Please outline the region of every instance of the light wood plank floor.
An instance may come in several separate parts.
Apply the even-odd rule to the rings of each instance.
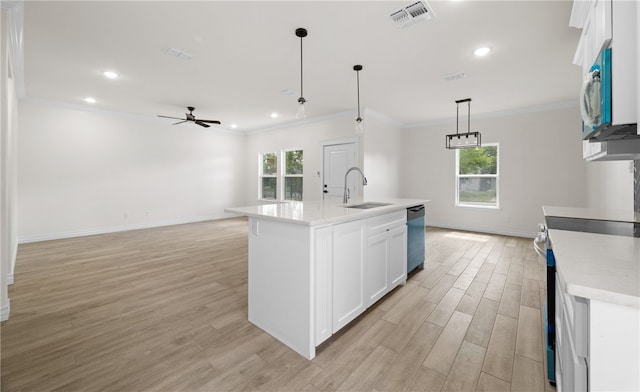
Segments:
[[[427,228],[427,268],[410,275],[408,282],[391,293],[319,348],[317,357],[309,362],[247,321],[247,224],[245,219],[232,219],[19,245],[15,284],[10,286],[11,318],[2,324],[2,391],[289,391],[549,391],[554,389],[545,380],[541,306],[544,302],[544,267],[527,239]]]

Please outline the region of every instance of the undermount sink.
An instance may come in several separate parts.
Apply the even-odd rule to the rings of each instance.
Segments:
[[[385,206],[391,205],[391,203],[370,202],[364,202],[364,203],[353,205],[348,205],[342,206],[346,208],[363,209],[368,209]]]

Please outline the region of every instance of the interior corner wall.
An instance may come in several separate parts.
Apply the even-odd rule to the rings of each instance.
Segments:
[[[260,153],[277,152],[286,149],[300,149],[304,150],[303,177],[303,201],[309,201],[322,200],[323,190],[322,176],[323,172],[323,142],[355,138],[353,117],[345,114],[315,121],[302,122],[298,124],[285,126],[281,128],[255,131],[247,135],[245,183],[247,205],[258,205],[259,165],[259,157]],[[243,206],[239,202],[233,206]]]
[[[18,163],[18,191],[19,241],[24,242],[183,223],[228,217],[223,208],[245,203],[242,177],[245,171],[244,159],[245,135],[207,129],[189,125],[176,126],[151,118],[86,110],[49,102],[22,100],[19,105],[20,136]]]
[[[529,237],[535,236],[538,223],[544,223],[542,205],[587,207],[586,163],[582,158],[582,145],[579,132],[580,116],[578,107],[571,107],[490,118],[472,119],[472,129],[481,131],[483,143],[499,143],[499,209],[486,209],[455,206],[455,151],[445,149],[445,134],[455,133],[455,122],[404,130],[402,154],[404,158],[402,172],[402,197],[431,199],[427,207],[426,225]]]
[[[401,191],[400,177],[401,173],[401,162],[403,158],[402,139],[403,134],[399,127],[384,119],[368,110],[365,110],[365,130],[363,139],[364,161],[363,169],[368,181],[368,185],[363,190],[365,200],[374,200],[378,198],[395,198],[400,197]]]

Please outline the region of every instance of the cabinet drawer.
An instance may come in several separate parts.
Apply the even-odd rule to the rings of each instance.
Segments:
[[[384,232],[389,231],[395,228],[403,226],[406,224],[406,210],[398,211],[367,219],[367,236],[370,237]]]

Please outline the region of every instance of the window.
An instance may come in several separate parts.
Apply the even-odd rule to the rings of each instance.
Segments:
[[[481,147],[460,149],[456,150],[456,206],[463,206],[482,207],[499,208],[498,187],[499,183],[498,160],[498,144],[488,144]]]
[[[291,150],[285,152],[284,189],[284,200],[289,200],[302,201],[303,187],[303,150]]]
[[[278,161],[276,153],[265,153],[261,155],[260,182],[260,198],[268,200],[277,200],[277,165]]]
[[[260,169],[259,172],[259,198],[263,200],[285,200],[302,201],[303,197],[303,150],[284,150],[279,153],[270,152],[261,154],[259,158]],[[281,167],[279,162],[282,162]]]

